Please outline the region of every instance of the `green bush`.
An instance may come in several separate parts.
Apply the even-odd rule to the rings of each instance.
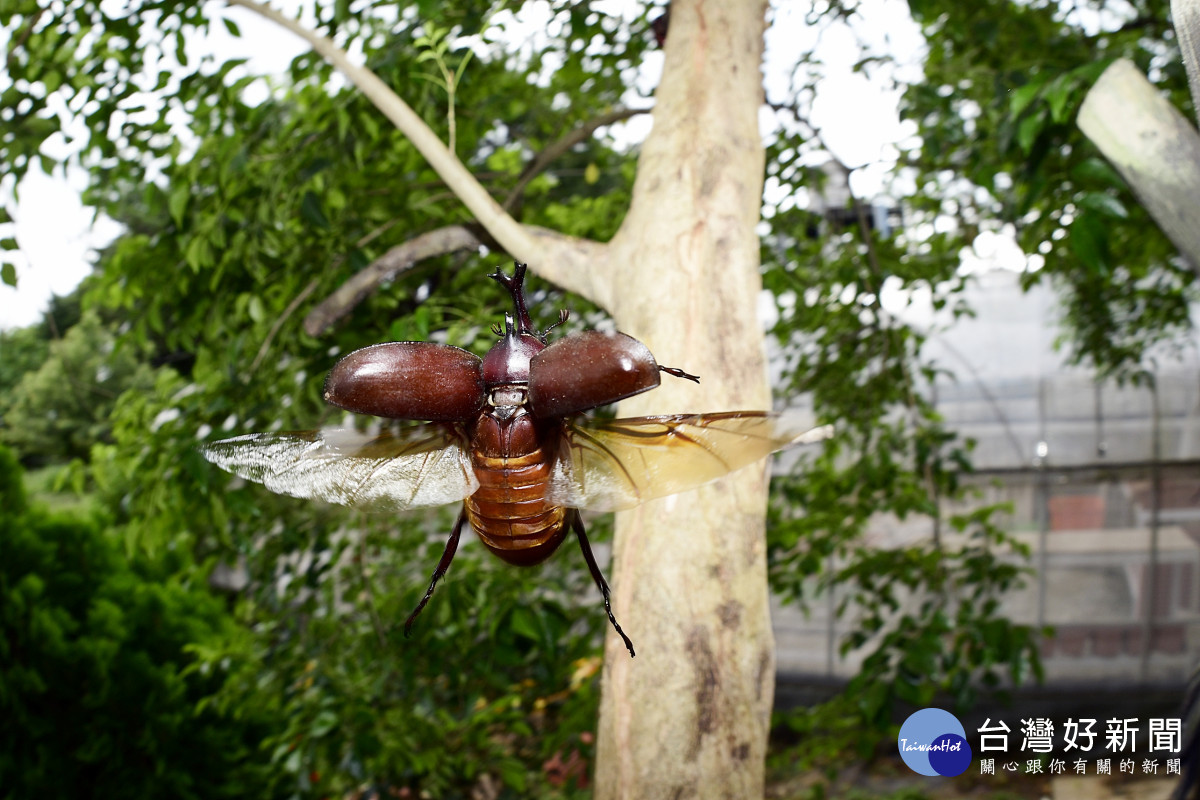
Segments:
[[[111,438],[110,416],[119,395],[126,390],[149,391],[153,384],[153,372],[132,346],[117,347],[115,335],[95,313],[87,313],[61,338],[48,343],[32,338],[33,327],[0,338],[0,345],[13,344],[18,364],[0,370],[0,442],[16,450],[26,466],[88,458],[92,445]]]
[[[126,559],[96,518],[77,514],[55,514],[28,507],[21,482],[21,471],[12,453],[0,446],[0,619],[0,792],[1,797],[183,798],[266,797],[256,744],[266,736],[266,725],[204,707],[201,701],[219,688],[224,678],[217,670],[198,670],[188,647],[220,636],[232,624],[221,603],[202,586],[189,585],[169,560]]]

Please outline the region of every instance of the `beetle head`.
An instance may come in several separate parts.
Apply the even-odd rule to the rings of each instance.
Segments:
[[[523,285],[527,264],[516,263],[513,276],[506,276],[499,270],[490,276],[507,288],[514,302],[514,314],[505,314],[505,326],[500,341],[495,344],[483,360],[482,375],[484,383],[489,386],[517,383],[529,383],[530,359],[545,348],[544,336],[537,333],[533,326],[525,301]]]

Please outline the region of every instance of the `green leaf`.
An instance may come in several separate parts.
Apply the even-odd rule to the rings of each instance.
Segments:
[[[315,193],[308,191],[305,195],[302,201],[300,210],[303,218],[316,227],[323,229],[328,229],[330,224],[322,208],[320,200]]]
[[[520,761],[512,758],[505,758],[500,760],[497,766],[502,781],[508,786],[519,792],[525,792],[527,785],[526,768]]]
[[[1016,89],[1010,93],[1009,112],[1012,116],[1017,117],[1033,102],[1042,86],[1043,81],[1035,79]]]
[[[169,212],[177,227],[182,227],[183,223],[183,218],[191,195],[190,186],[183,184],[179,184],[173,188],[168,200],[168,206]]]
[[[319,713],[314,720],[310,729],[311,735],[315,738],[323,737],[336,727],[338,720],[337,716],[332,711],[326,710]]]
[[[250,297],[247,306],[247,313],[251,320],[256,323],[261,323],[265,315],[262,301],[259,296],[255,295]]]
[[[1046,122],[1046,112],[1042,110],[1023,119],[1018,126],[1017,141],[1022,150],[1028,154],[1032,149],[1035,142],[1041,134]]]
[[[1096,212],[1104,216],[1122,219],[1127,219],[1129,215],[1127,209],[1116,197],[1100,192],[1092,192],[1084,196],[1080,201],[1080,206]]]
[[[211,246],[207,238],[203,236],[192,236],[185,250],[185,262],[194,270],[198,271],[213,265],[213,254]]]
[[[0,249],[8,251],[18,250],[19,246],[15,238],[10,237],[0,240]]]
[[[225,27],[232,36],[236,38],[241,38],[241,34],[239,26],[232,20],[228,18],[222,18]]]
[[[13,287],[17,287],[17,273],[14,265],[10,263],[0,264],[0,280],[5,284]]]
[[[1044,96],[1050,109],[1051,119],[1058,124],[1066,121],[1067,116],[1066,109],[1075,87],[1069,75],[1061,75],[1051,82],[1045,91]]]
[[[513,631],[534,641],[539,639],[539,629],[536,616],[528,607],[522,605],[515,608],[512,615],[511,626]]]
[[[1116,60],[1114,57],[1106,57],[1075,68],[1068,74],[1075,78],[1084,85],[1089,86],[1099,79],[1100,75]]]
[[[1115,169],[1105,160],[1097,157],[1091,157],[1073,166],[1071,174],[1075,179],[1105,183],[1115,188],[1125,188],[1125,181]]]
[[[1107,229],[1096,214],[1082,212],[1074,221],[1070,227],[1069,238],[1070,247],[1083,264],[1096,273],[1101,274],[1108,272],[1107,253]]]

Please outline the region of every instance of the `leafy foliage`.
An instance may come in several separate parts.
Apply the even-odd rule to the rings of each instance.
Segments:
[[[270,796],[256,761],[256,744],[266,729],[262,713],[223,714],[196,704],[221,686],[226,677],[221,669],[200,668],[186,648],[228,635],[233,626],[220,601],[201,586],[170,577],[179,567],[172,559],[125,559],[97,519],[82,515],[52,514],[26,506],[19,467],[12,452],[0,446],[0,535],[5,555],[0,564],[0,708],[7,722],[0,737],[0,782],[7,796],[172,797],[197,798]]]
[[[241,564],[248,580],[234,610],[242,628],[196,644],[201,663],[231,676],[210,706],[230,716],[249,708],[275,721],[262,737],[264,766],[273,790],[313,798],[368,789],[449,797],[484,791],[510,796],[572,796],[586,786],[596,705],[596,652],[605,620],[580,559],[569,548],[540,570],[514,571],[465,546],[409,641],[397,629],[426,587],[452,520],[438,515],[397,519],[346,512],[268,495],[258,487],[233,486],[198,455],[199,440],[248,431],[339,424],[320,398],[321,378],[341,352],[387,339],[438,339],[479,351],[490,338],[485,320],[500,318],[503,290],[482,279],[497,261],[471,252],[426,262],[358,307],[346,325],[316,338],[303,333],[296,297],[322,298],[387,249],[432,228],[469,219],[416,152],[356,92],[331,90],[329,68],[310,55],[292,63],[292,87],[253,107],[240,94],[252,80],[231,63],[196,65],[158,79],[167,95],[190,111],[189,147],[164,139],[168,119],[125,120],[126,94],[91,87],[87,74],[113,38],[70,38],[81,55],[61,60],[62,85],[37,84],[47,69],[14,55],[14,73],[44,90],[98,103],[83,156],[94,169],[90,200],[130,229],[103,257],[86,303],[124,321],[123,346],[173,364],[115,402],[111,437],[92,447],[90,477],[131,551],[190,553],[201,576],[217,563]],[[319,10],[320,27],[363,44],[367,61],[388,83],[416,89],[407,99],[444,139],[450,131],[448,87],[416,79],[441,61],[453,74],[456,150],[496,195],[505,196],[534,155],[598,109],[614,105],[624,91],[623,75],[644,44],[603,14],[563,12],[547,48],[512,59],[499,50],[471,60],[408,14],[397,20],[338,7]],[[599,139],[565,153],[514,197],[513,207],[523,219],[602,239],[612,236],[627,204],[632,169]],[[205,25],[189,4],[135,3],[114,20],[97,3],[75,2],[65,11],[137,46],[110,55],[113,82],[153,70],[141,48],[180,49],[188,32]],[[31,53],[62,45],[76,27],[55,10],[11,21],[32,26]],[[483,3],[438,11],[461,37],[481,30]],[[18,125],[2,129],[9,146],[35,148],[30,131]],[[597,38],[609,42],[607,53],[587,55],[564,42]],[[552,50],[568,54],[550,70],[544,61]],[[569,88],[575,102],[563,109],[555,101]],[[534,307],[552,298],[535,286]],[[29,165],[9,151],[17,174]],[[552,74],[540,85],[528,78],[545,70]]]
[[[1183,67],[1170,23],[1169,3],[1158,0],[1136,0],[1117,9],[1098,1],[1071,6],[993,2],[967,4],[924,0],[909,4],[930,42],[925,81],[907,90],[904,113],[917,123],[923,146],[908,157],[916,169],[924,208],[956,217],[961,223],[952,236],[958,246],[970,246],[978,230],[1011,225],[1020,244],[1042,269],[1026,277],[1028,284],[1049,277],[1062,289],[1067,329],[1064,339],[1075,358],[1119,379],[1137,378],[1159,346],[1179,340],[1192,329],[1188,303],[1196,299],[1195,273],[1186,266],[1116,173],[1074,123],[1085,94],[1107,65],[1120,56],[1131,59],[1183,110],[1191,106]]]
[[[423,791],[439,797],[467,796],[480,786],[504,787],[508,796],[542,796],[552,790],[554,773],[543,765],[574,750],[590,751],[579,735],[590,727],[596,713],[599,658],[593,653],[603,619],[593,614],[584,625],[573,597],[586,592],[587,574],[572,568],[570,551],[537,572],[514,571],[477,552],[463,551],[409,640],[401,635],[401,623],[417,603],[440,543],[411,532],[406,536],[368,534],[366,540],[316,546],[301,556],[278,559],[277,585],[258,589],[242,604],[241,613],[257,632],[204,655],[212,664],[230,660],[244,670],[220,700],[222,707],[266,707],[282,719],[282,727],[264,741],[277,781],[294,791],[340,795],[370,785],[382,793]],[[280,588],[288,580],[303,589]],[[272,560],[269,551],[253,559]]]
[[[6,395],[0,427],[0,440],[17,450],[32,464],[86,458],[93,444],[104,440],[109,435],[110,417],[118,396],[126,390],[143,391],[152,384],[151,369],[131,347],[117,349],[115,338],[95,314],[87,314],[60,339],[44,347],[44,341],[29,337],[32,328],[10,334],[17,351],[13,372],[30,365],[45,351],[39,367],[25,371],[20,380]]]
[[[128,362],[120,399],[93,420],[73,405],[70,431],[43,430],[21,447],[63,458],[91,446],[90,476],[129,552],[186,553],[197,563],[170,580],[193,580],[218,562],[241,565],[247,580],[234,609],[241,626],[194,637],[200,665],[225,679],[205,710],[228,716],[262,713],[271,790],[309,798],[376,789],[456,797],[484,791],[530,796],[579,791],[591,746],[583,735],[595,712],[594,652],[604,622],[577,561],[566,553],[537,572],[503,569],[465,548],[410,641],[399,639],[395,625],[415,605],[451,521],[443,516],[386,519],[277,498],[217,476],[195,449],[200,440],[249,431],[339,424],[320,398],[320,379],[339,353],[387,339],[433,339],[480,351],[503,298],[501,290],[480,279],[498,257],[469,251],[432,259],[393,277],[338,327],[313,336],[300,323],[310,307],[398,243],[469,218],[414,149],[311,53],[292,62],[286,85],[255,106],[244,93],[257,79],[240,62],[189,61],[187,40],[212,24],[202,4],[135,0],[116,10],[96,0],[41,4],[16,0],[0,4],[0,23],[9,32],[9,86],[0,103],[0,158],[13,178],[58,166],[45,145],[72,120],[85,126],[75,159],[90,170],[89,203],[126,224],[129,231],[104,257],[84,305],[109,312],[123,325],[115,355],[103,355],[111,329],[47,346],[25,333],[0,342],[21,357],[0,363],[0,399],[34,383],[19,411],[31,436],[55,386],[114,358],[154,358],[155,374]],[[846,648],[867,647],[865,669],[842,700],[795,724],[817,729],[838,715],[843,733],[885,728],[895,701],[925,702],[937,691],[969,704],[976,687],[1037,672],[1034,632],[999,618],[996,599],[1020,579],[1019,549],[996,528],[993,508],[950,514],[971,499],[959,478],[970,470],[970,447],[945,428],[928,393],[939,373],[919,355],[925,335],[883,308],[884,291],[929,291],[936,307],[962,315],[960,255],[980,231],[1012,225],[1026,251],[1044,257],[1041,272],[1065,286],[1074,353],[1117,375],[1136,373],[1150,348],[1186,329],[1192,277],[1072,123],[1083,92],[1109,59],[1130,54],[1179,102],[1185,96],[1160,0],[1136,0],[1129,19],[1096,35],[1083,22],[1095,3],[1068,12],[1054,5],[911,0],[930,46],[925,79],[908,87],[905,104],[923,139],[902,164],[918,178],[904,234],[819,226],[793,199],[822,184],[820,132],[804,121],[816,68],[802,55],[789,97],[768,99],[789,122],[768,149],[768,178],[788,200],[767,206],[763,281],[776,299],[785,396],[809,393],[819,416],[838,423],[839,434],[798,481],[779,480],[769,544],[775,590],[803,601],[815,585],[840,586],[863,613]],[[397,13],[386,4],[315,4],[317,28],[353,50],[407,101],[521,220],[602,241],[612,237],[628,206],[635,163],[604,138],[581,142],[537,175],[523,174],[538,154],[576,126],[623,101],[651,42],[646,15],[630,26],[587,3],[554,3],[537,42],[508,53],[499,35],[521,2],[422,2]],[[861,539],[876,514],[928,518],[932,542],[879,552]],[[832,2],[813,13],[814,25],[855,17],[855,9]],[[541,289],[531,303],[557,302],[553,290]]]
[[[772,232],[764,252],[765,280],[776,295],[780,316],[774,332],[789,366],[794,389],[811,393],[817,414],[837,423],[838,433],[819,456],[804,463],[801,477],[776,479],[768,537],[772,586],[785,597],[806,603],[815,587],[841,594],[838,615],[854,610],[853,628],[841,644],[842,655],[861,648],[866,658],[844,694],[826,705],[784,719],[785,724],[818,737],[820,748],[856,747],[868,754],[879,737],[888,731],[898,701],[923,707],[942,694],[963,710],[973,704],[978,688],[1001,686],[1000,669],[1016,684],[1040,672],[1035,631],[999,615],[1000,597],[1019,582],[1024,571],[1016,563],[1029,554],[994,523],[998,507],[985,506],[944,518],[947,508],[972,499],[960,478],[971,471],[969,441],[960,441],[944,424],[928,396],[939,372],[919,356],[925,335],[886,310],[882,302],[884,275],[904,290],[925,287],[938,306],[955,308],[957,262],[937,240],[916,246],[869,229],[821,240],[796,237],[792,232],[806,229],[805,211],[779,209],[771,216]],[[883,544],[863,541],[868,524],[882,516],[928,518],[931,537],[918,543]]]
[[[23,328],[0,332],[0,353],[4,354],[0,361],[0,438],[5,424],[7,413],[14,401],[13,393],[26,375],[41,368],[49,356],[51,343],[59,338],[81,319],[81,299],[83,291],[82,286],[65,296],[52,296],[48,310],[40,323]],[[29,457],[33,452],[26,452],[24,456]]]
[[[11,393],[25,375],[36,370],[46,359],[49,349],[49,342],[41,336],[34,325],[10,331],[0,331],[0,348],[4,353],[4,359],[0,361],[0,409],[6,408],[11,402]]]
[[[905,195],[905,231],[885,236],[869,225],[860,200],[850,197],[850,225],[832,228],[792,205],[795,192],[823,187],[827,174],[818,169],[828,145],[808,119],[804,97],[819,71],[804,59],[796,70],[793,95],[774,105],[785,124],[768,155],[768,179],[787,200],[764,209],[771,230],[764,240],[765,285],[775,294],[780,321],[775,328],[794,390],[811,392],[818,415],[838,423],[839,435],[806,467],[803,481],[779,481],[783,501],[772,509],[771,537],[772,583],[784,594],[804,601],[815,587],[835,587],[860,613],[842,651],[865,647],[863,667],[845,696],[788,722],[846,746],[863,746],[860,721],[885,729],[895,701],[926,705],[936,692],[967,705],[978,687],[1016,683],[1039,671],[1035,630],[1007,622],[997,614],[998,597],[1021,579],[1021,548],[996,527],[993,507],[945,517],[947,508],[966,508],[970,495],[958,481],[970,471],[970,441],[958,441],[943,425],[930,395],[939,373],[919,355],[925,335],[882,304],[885,291],[900,299],[927,292],[935,309],[963,315],[959,260],[981,231],[1015,232],[1034,269],[1024,275],[1026,285],[1052,279],[1062,290],[1066,313],[1064,339],[1074,358],[1120,379],[1139,379],[1164,346],[1190,332],[1194,276],[1074,123],[1085,92],[1114,57],[1132,57],[1182,107],[1190,102],[1164,3],[1152,0],[1113,10],[1106,4],[953,3],[914,0],[908,4],[929,45],[922,79],[905,85],[903,114],[916,123],[919,141],[900,157],[897,186],[915,176],[916,188]],[[932,539],[922,546],[865,547],[860,536],[876,514],[928,518]],[[841,19],[862,22],[859,8],[833,3],[815,24]],[[887,78],[887,57],[866,51],[859,67]]]

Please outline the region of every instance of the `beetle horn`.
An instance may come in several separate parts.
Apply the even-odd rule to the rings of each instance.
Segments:
[[[496,280],[508,290],[514,301],[515,317],[519,324],[518,334],[527,333],[537,335],[526,305],[523,284],[528,264],[514,262],[514,273],[512,277],[506,276],[499,267],[495,273],[488,276]]]

